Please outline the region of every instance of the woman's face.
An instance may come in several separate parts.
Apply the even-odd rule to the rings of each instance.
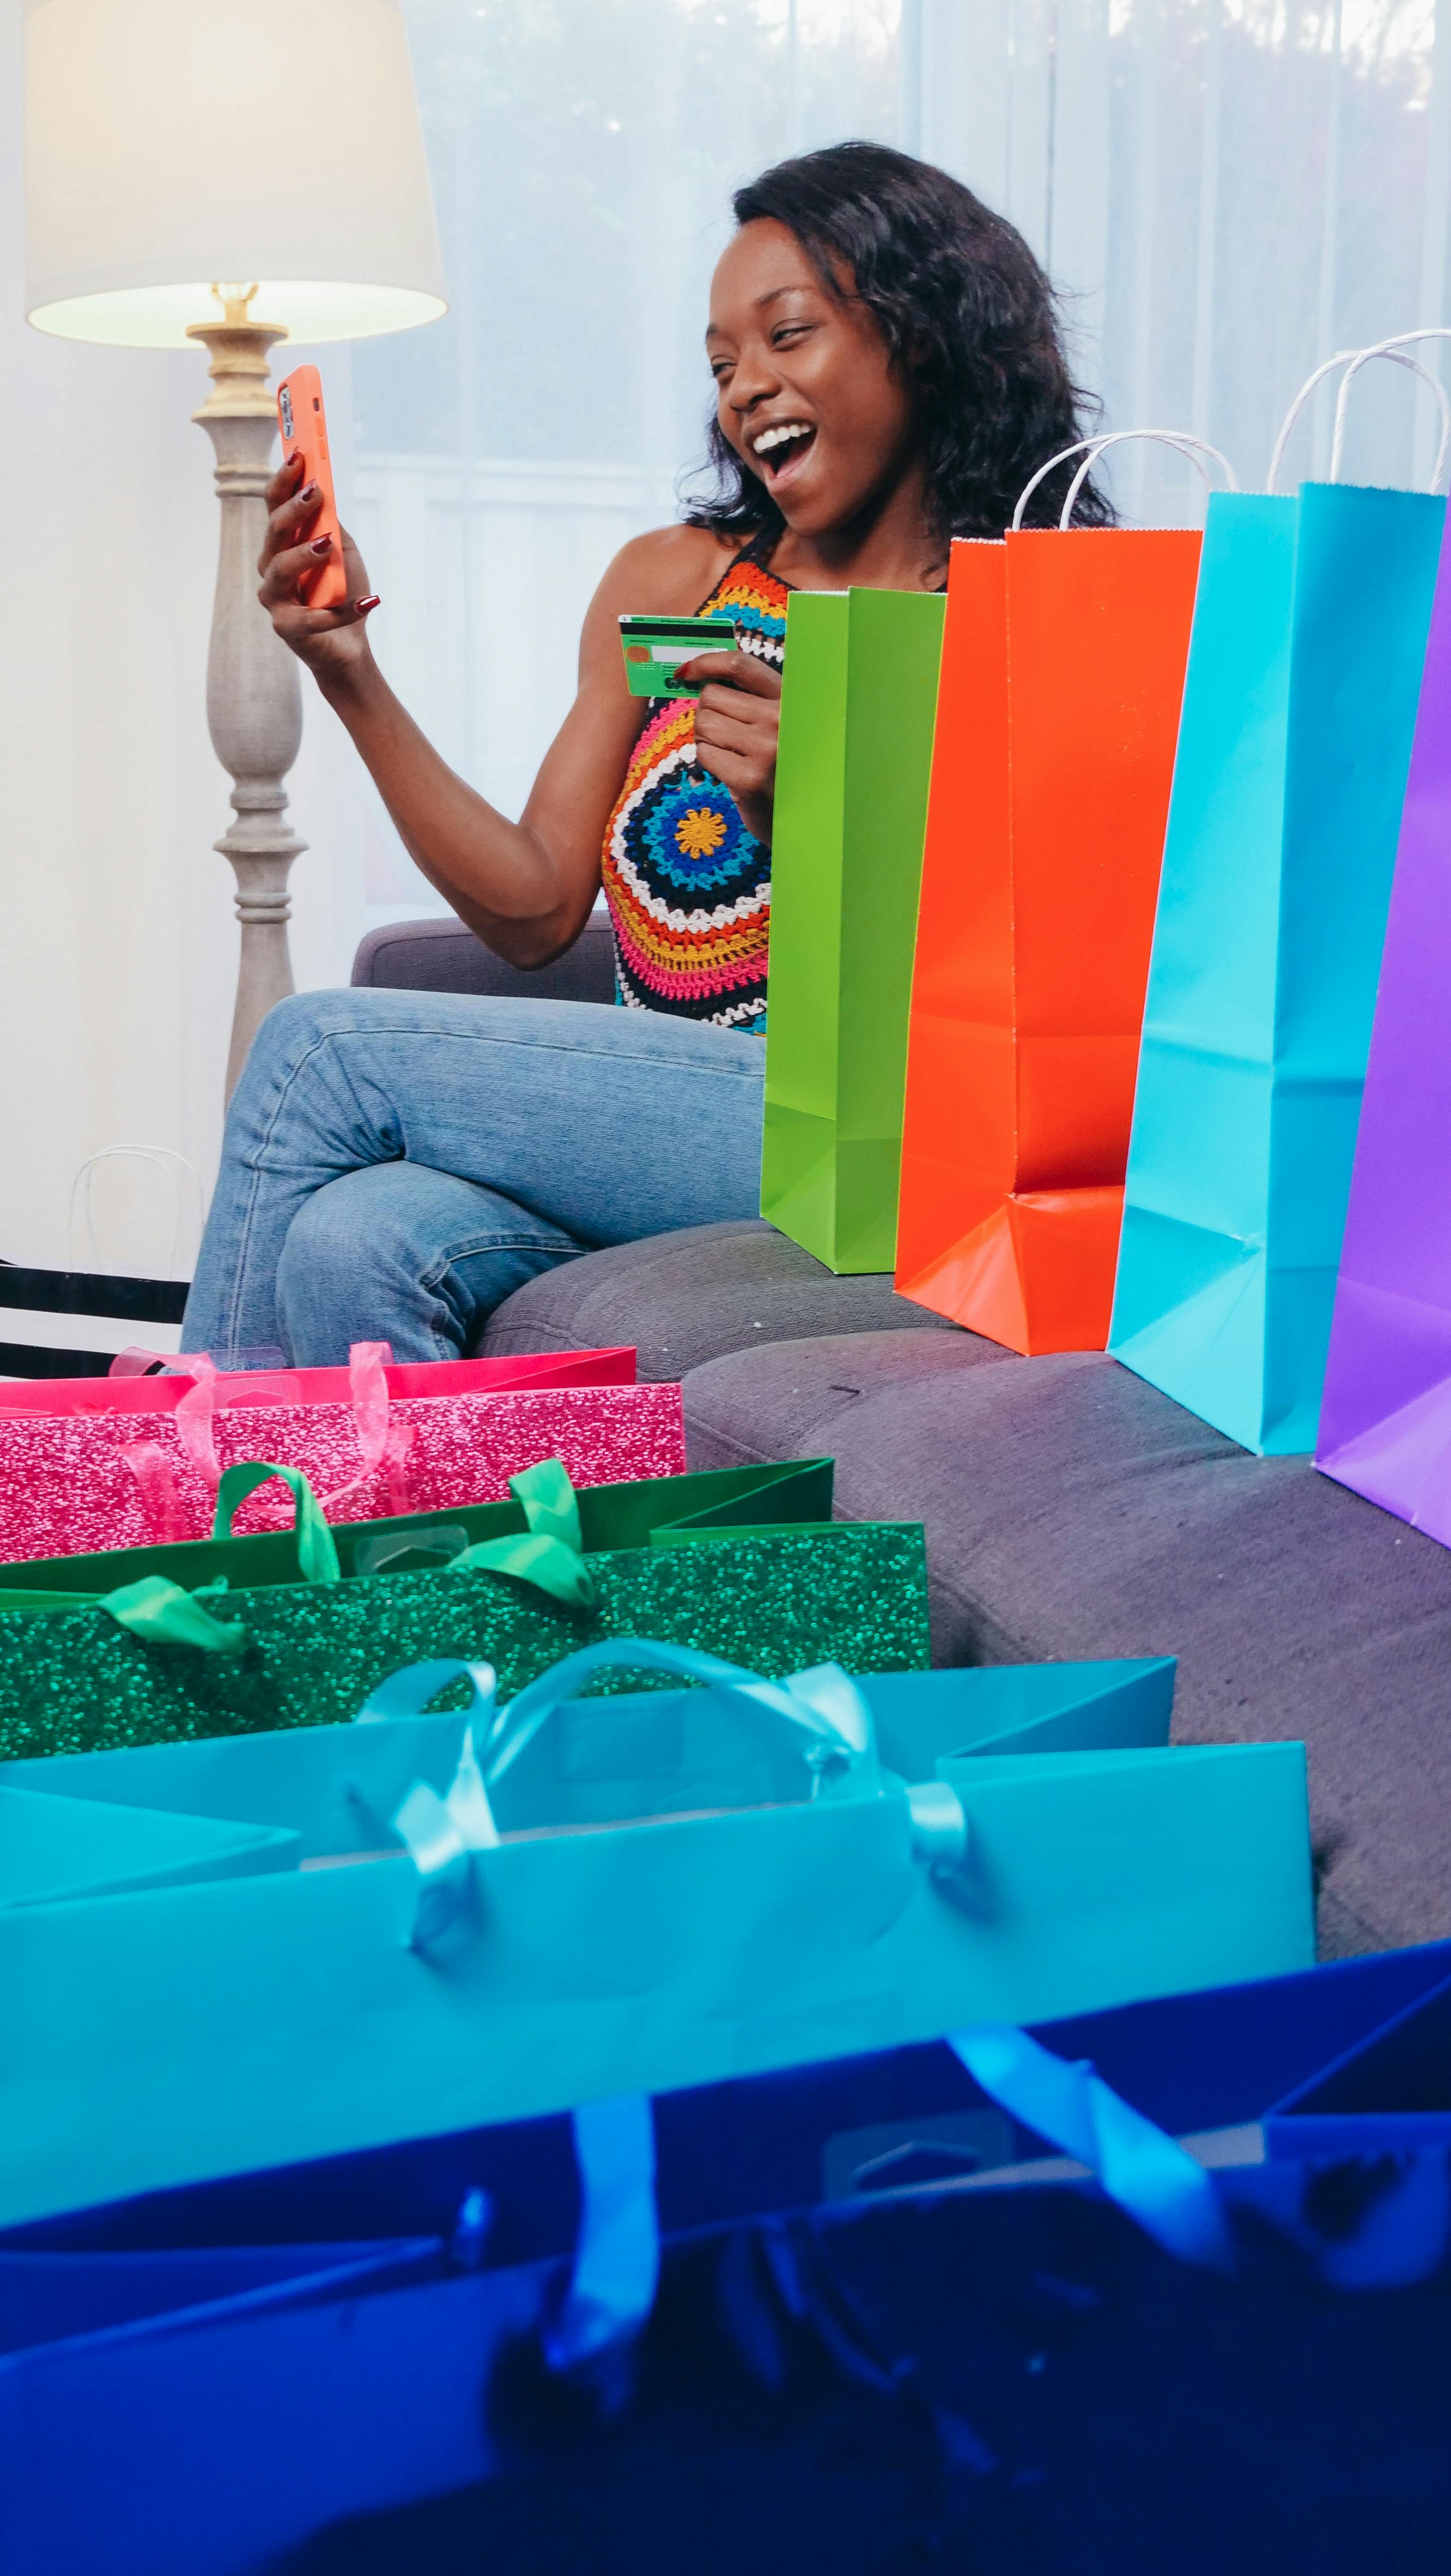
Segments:
[[[718,419],[725,438],[772,496],[791,530],[818,537],[853,523],[896,482],[915,457],[917,441],[909,388],[894,368],[879,328],[866,307],[851,299],[851,272],[842,270],[842,298],[829,294],[804,248],[784,224],[763,218],[741,227],[714,273],[706,347],[717,388]]]

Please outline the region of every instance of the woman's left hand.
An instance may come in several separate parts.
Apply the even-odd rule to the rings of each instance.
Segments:
[[[695,706],[695,741],[697,762],[731,790],[748,829],[765,847],[771,843],[782,681],[779,673],[757,657],[738,651],[699,654],[679,669],[681,678],[705,684]]]

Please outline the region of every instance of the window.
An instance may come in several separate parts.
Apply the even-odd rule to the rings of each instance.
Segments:
[[[407,13],[454,307],[444,323],[354,350],[354,513],[371,575],[389,610],[374,640],[395,684],[449,759],[499,805],[516,813],[571,694],[580,615],[604,562],[630,533],[676,514],[678,477],[699,462],[708,385],[700,349],[708,272],[729,227],[729,190],[775,157],[857,133],[940,160],[1018,222],[1063,288],[1082,383],[1104,400],[1106,426],[1191,426],[1230,454],[1244,484],[1262,482],[1276,427],[1295,390],[1323,354],[1444,317],[1451,164],[1451,17],[1438,73],[1432,0],[777,0],[408,0]],[[1425,480],[1436,452],[1434,404],[1389,367],[1359,387],[1346,470],[1369,481]],[[1199,484],[1162,449],[1121,450],[1113,488],[1133,517],[1197,516]],[[374,803],[368,894],[372,916],[437,907]],[[1326,469],[1330,405],[1322,399],[1291,455],[1296,472]]]

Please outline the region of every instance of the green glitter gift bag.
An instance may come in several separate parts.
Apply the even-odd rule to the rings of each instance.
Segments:
[[[856,1670],[915,1670],[929,1664],[925,1555],[920,1524],[830,1523],[831,1463],[810,1461],[573,1491],[556,1461],[515,1478],[513,1502],[328,1530],[297,1471],[240,1466],[223,1477],[219,1526],[255,1481],[281,1473],[298,1501],[295,1531],[5,1569],[0,1626],[0,1758],[21,1758],[348,1721],[381,1678],[401,1664],[443,1659],[492,1664],[505,1691],[516,1691],[576,1647],[642,1634],[780,1673],[830,1659]],[[106,1588],[77,1594],[78,1570]]]

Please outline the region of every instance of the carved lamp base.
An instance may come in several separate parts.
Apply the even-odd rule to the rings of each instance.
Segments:
[[[214,846],[235,868],[240,942],[239,972],[226,1082],[229,1100],[258,1027],[272,1006],[295,990],[288,944],[288,871],[306,843],[290,828],[284,780],[296,757],[303,729],[298,665],[276,636],[257,598],[256,566],[266,527],[265,492],[277,422],[269,375],[269,352],[286,330],[247,319],[254,287],[214,286],[224,319],[190,326],[187,334],[208,347],[213,391],[193,417],[207,429],[216,451],[215,482],[221,505],[220,547],[207,676],[207,720],[216,754],[233,779],[234,821]]]

